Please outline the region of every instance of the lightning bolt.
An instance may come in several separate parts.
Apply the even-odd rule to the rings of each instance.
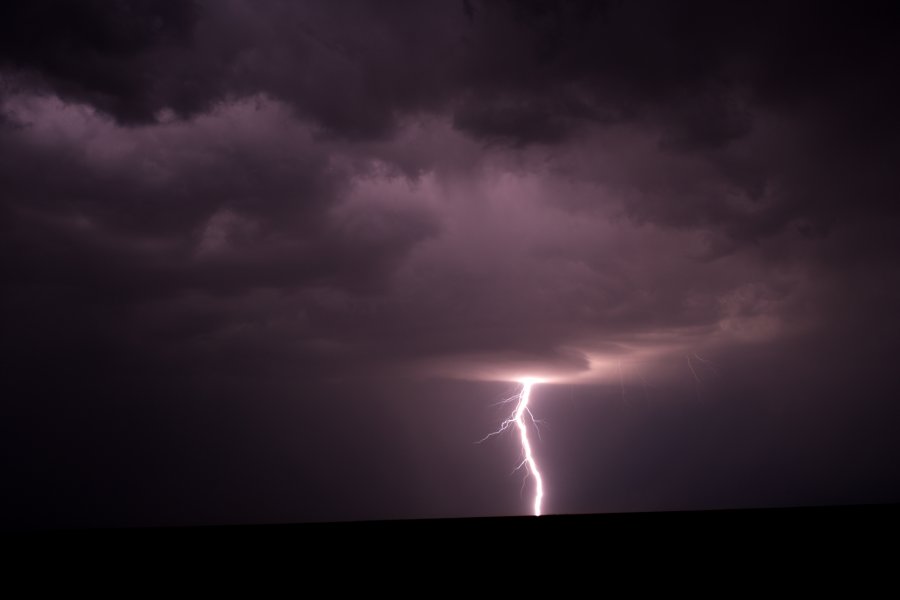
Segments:
[[[541,515],[543,493],[543,482],[541,474],[534,458],[528,434],[528,429],[525,419],[526,413],[533,424],[535,420],[529,408],[530,395],[535,380],[525,378],[522,382],[522,388],[518,396],[508,399],[511,401],[517,398],[516,408],[511,416],[504,420],[499,429],[485,437],[481,441],[485,440],[504,431],[514,424],[518,428],[523,455],[523,459],[516,469],[517,470],[525,466],[535,480],[535,491],[533,503],[533,513],[536,517]]]
[[[698,400],[700,400],[700,387],[702,382],[698,374],[693,365],[690,355],[686,355],[687,363],[695,381],[695,389]]]
[[[516,410],[514,414],[515,421],[519,430],[524,459],[520,466],[527,464],[528,471],[534,476],[536,482],[535,489],[534,503],[533,507],[535,516],[541,516],[541,507],[543,495],[543,484],[542,477],[533,456],[530,442],[528,436],[528,430],[524,420],[524,413],[528,413],[530,418],[534,421],[533,417],[528,406],[533,382],[526,380],[523,384]]]
[[[709,369],[716,375],[720,374],[719,373],[712,361],[706,359],[702,357],[696,353],[694,353],[694,357],[705,364],[706,364]]]

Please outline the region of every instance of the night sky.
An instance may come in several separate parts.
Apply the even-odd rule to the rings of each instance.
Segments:
[[[893,3],[544,0],[29,0],[0,6],[0,527],[21,528],[240,524],[529,514],[531,487],[514,430],[476,444],[508,417],[521,377],[542,377],[532,394],[534,453],[543,471],[547,513],[592,513],[900,502],[900,237],[900,21]]]

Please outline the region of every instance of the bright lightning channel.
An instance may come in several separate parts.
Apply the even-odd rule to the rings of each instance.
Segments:
[[[526,465],[528,472],[535,478],[535,493],[533,503],[533,513],[536,517],[541,515],[542,499],[544,494],[542,477],[534,458],[528,434],[528,428],[525,421],[526,413],[533,424],[535,420],[529,408],[529,404],[532,387],[538,381],[534,379],[521,379],[522,388],[518,396],[518,401],[512,415],[503,422],[498,430],[488,435],[485,439],[504,431],[514,423],[518,427],[523,454],[523,459],[516,470]],[[517,397],[512,397],[510,401]]]
[[[531,380],[524,380],[518,403],[514,414],[514,418],[520,433],[521,442],[523,450],[524,459],[522,464],[527,464],[528,471],[534,476],[536,483],[534,501],[534,516],[541,516],[541,507],[543,495],[543,484],[541,475],[533,456],[531,445],[529,440],[527,427],[524,421],[524,415],[527,411],[533,422],[533,418],[528,407],[532,387],[534,382]]]

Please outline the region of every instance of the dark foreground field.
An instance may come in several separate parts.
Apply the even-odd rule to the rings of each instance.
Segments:
[[[694,544],[705,541],[730,545],[747,542],[779,541],[775,550],[821,543],[827,545],[838,539],[859,537],[871,534],[888,541],[900,531],[900,504],[859,506],[811,507],[578,515],[549,515],[538,517],[517,517],[407,520],[185,527],[85,529],[5,532],[6,541],[100,541],[113,543],[172,542],[208,543],[269,542],[294,542],[302,540],[304,544],[321,544],[323,548],[338,543],[348,543],[349,553],[409,542],[437,545],[451,543],[472,547],[510,547],[530,538],[536,548],[544,542],[552,542],[554,551],[564,551],[556,542],[584,544],[597,550],[616,548],[624,552],[638,549],[650,555],[673,550],[686,543]]]

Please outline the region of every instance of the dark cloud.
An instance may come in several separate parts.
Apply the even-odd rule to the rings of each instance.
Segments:
[[[485,104],[482,98],[468,106],[458,110],[455,115],[454,126],[463,131],[470,132],[477,137],[489,142],[511,142],[519,146],[531,143],[556,143],[566,138],[573,125],[554,115],[550,109],[538,106],[518,106],[514,103],[503,103]]]
[[[9,4],[0,9],[0,64],[34,77],[35,84],[49,86],[50,91],[78,100],[86,101],[128,123],[152,121],[161,101],[171,101],[158,97],[160,80],[166,77],[167,68],[154,53],[161,47],[174,45],[187,52],[197,13],[196,3],[175,1],[133,1],[116,3],[40,0],[35,2]]]
[[[95,3],[41,2],[6,8],[4,44],[0,49],[6,65],[44,78],[52,91],[97,106],[125,122],[151,122],[163,108],[188,116],[224,99],[264,92],[284,100],[332,133],[351,137],[386,136],[404,113],[441,110],[458,98],[468,98],[455,116],[462,127],[475,135],[509,137],[515,129],[524,135],[519,143],[561,141],[571,118],[629,119],[660,115],[671,132],[666,136],[672,148],[695,149],[721,145],[748,132],[751,109],[812,110],[859,135],[893,117],[897,85],[890,66],[897,47],[890,33],[898,15],[888,3],[850,14],[840,6],[801,2],[725,8],[713,2],[697,1],[685,4],[555,1],[525,2],[397,2],[383,6],[361,1],[341,5],[225,2],[124,2],[109,10]]]

